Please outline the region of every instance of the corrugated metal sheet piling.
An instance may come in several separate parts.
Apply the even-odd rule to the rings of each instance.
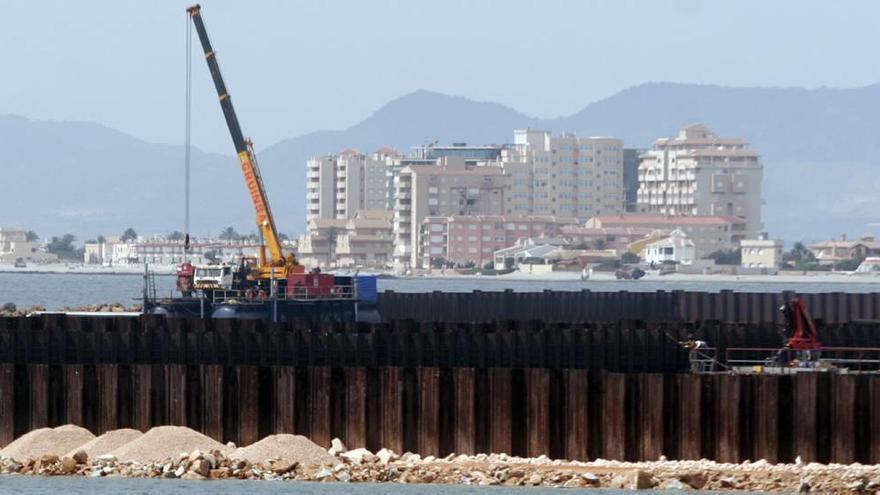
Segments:
[[[581,459],[708,458],[732,462],[753,459],[880,463],[880,377],[813,374],[790,376],[686,375],[687,355],[675,342],[693,331],[717,346],[778,345],[780,337],[773,322],[681,322],[633,320],[584,323],[546,323],[533,320],[473,323],[405,321],[374,325],[237,322],[140,318],[71,318],[48,316],[38,318],[0,319],[0,446],[33,428],[76,422],[97,433],[121,427],[147,428],[163,424],[187,425],[219,440],[246,444],[278,431],[303,434],[324,445],[338,435],[349,447],[385,448],[442,456],[452,453],[505,452],[513,455]],[[820,323],[826,343],[872,345],[879,325],[862,322]]]

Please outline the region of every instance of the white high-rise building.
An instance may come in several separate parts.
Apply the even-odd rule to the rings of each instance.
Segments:
[[[669,215],[718,216],[735,216],[746,220],[745,237],[754,237],[762,230],[761,213],[761,187],[763,170],[759,154],[748,147],[748,142],[738,138],[720,138],[703,124],[691,124],[682,129],[676,138],[659,138],[652,149],[641,156],[638,175],[639,183],[637,202],[639,212]]]

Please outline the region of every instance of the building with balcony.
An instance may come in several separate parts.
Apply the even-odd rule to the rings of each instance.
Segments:
[[[759,155],[743,139],[718,137],[705,124],[693,124],[682,128],[677,137],[657,139],[653,148],[641,155],[638,171],[639,188],[637,194],[638,212],[644,213],[679,216],[736,216],[745,220],[745,232],[748,237],[754,237],[762,230],[761,209],[761,189],[763,170]]]
[[[403,267],[420,267],[423,260],[418,256],[421,237],[421,224],[426,217],[447,216],[502,215],[504,206],[505,177],[501,166],[478,166],[461,157],[441,157],[436,165],[411,165],[401,171],[397,181],[395,206],[394,210],[395,260]]]
[[[300,262],[309,267],[359,267],[384,268],[389,265],[393,248],[392,213],[384,210],[360,210],[355,218],[345,219],[314,219],[309,222],[308,233],[300,237],[298,253]]]
[[[581,137],[570,133],[554,137],[548,131],[526,129],[514,131],[514,143],[502,150],[501,163],[508,178],[508,193],[506,197],[505,214],[522,215],[549,215],[578,218],[584,220],[595,215],[614,215],[623,213],[625,198],[623,184],[623,142],[617,138]]]
[[[677,216],[636,214],[632,215],[604,216],[592,218],[585,223],[587,228],[607,229],[624,228],[643,229],[647,231],[658,231],[671,232],[675,230],[681,231],[694,243],[697,257],[704,257],[716,251],[727,251],[739,249],[741,240],[746,238],[745,231],[746,221],[739,217],[711,216]]]
[[[495,252],[513,245],[522,239],[558,237],[565,227],[577,225],[577,219],[546,216],[478,215],[474,216],[452,215],[447,217],[426,217],[421,224],[421,237],[420,254],[423,267],[435,266],[438,262],[449,262],[459,265],[474,264],[480,266],[492,260]]]
[[[387,187],[386,170],[398,155],[396,151],[387,148],[383,148],[374,153],[367,155],[348,149],[336,155],[327,155],[309,159],[307,163],[307,222],[315,218],[334,219],[345,219],[354,218],[359,210],[386,209],[389,195]]]

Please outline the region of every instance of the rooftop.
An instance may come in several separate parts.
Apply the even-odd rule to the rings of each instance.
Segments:
[[[659,225],[667,226],[690,225],[714,225],[745,224],[745,220],[739,217],[733,216],[676,216],[654,215],[619,215],[615,216],[600,216],[592,218],[587,223],[600,223],[596,226],[606,226],[643,225],[650,225],[654,226]]]

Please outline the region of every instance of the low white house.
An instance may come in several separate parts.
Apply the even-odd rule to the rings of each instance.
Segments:
[[[757,239],[743,239],[741,242],[741,265],[743,268],[776,270],[781,266],[783,259],[783,250],[784,242],[781,240],[771,240],[762,235]]]
[[[680,230],[673,230],[668,237],[646,244],[644,250],[642,257],[645,263],[654,264],[661,264],[664,262],[673,262],[684,265],[689,265],[693,263],[696,258],[696,251],[694,242],[690,239]]]

